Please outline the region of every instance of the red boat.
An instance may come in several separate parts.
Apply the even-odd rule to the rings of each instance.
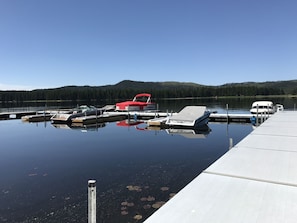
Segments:
[[[156,104],[152,102],[151,101],[151,94],[145,93],[140,93],[142,94],[137,94],[132,101],[128,101],[117,103],[116,104],[116,110],[119,111],[138,111],[155,110],[156,108]]]

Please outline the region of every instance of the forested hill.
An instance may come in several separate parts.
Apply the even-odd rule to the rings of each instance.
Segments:
[[[144,92],[151,93],[155,99],[168,98],[202,97],[229,96],[244,96],[267,95],[280,95],[297,94],[297,80],[270,82],[260,82],[232,83],[219,86],[207,86],[194,83],[184,82],[142,82],[138,81],[124,80],[114,85],[98,86],[67,86],[59,88],[47,89],[40,89],[29,91],[0,91],[0,101],[4,102],[11,101],[21,101],[44,100],[92,100],[105,99],[109,100],[126,99],[131,99],[135,94]]]

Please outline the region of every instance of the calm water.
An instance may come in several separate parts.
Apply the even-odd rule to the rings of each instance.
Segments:
[[[133,217],[138,214],[143,216],[142,221],[157,210],[153,204],[159,201],[165,202],[221,156],[229,150],[229,138],[233,138],[234,145],[252,131],[252,126],[247,124],[228,124],[208,123],[208,130],[195,135],[191,134],[186,137],[184,135],[169,133],[164,130],[147,130],[145,123],[137,126],[123,127],[119,126],[115,123],[107,123],[99,128],[87,129],[71,129],[66,126],[54,126],[50,122],[34,123],[25,123],[20,120],[0,121],[0,134],[1,138],[0,157],[0,222],[87,222],[87,180],[92,179],[97,179],[97,222],[135,222]],[[211,108],[224,111],[224,107],[220,104],[212,103]],[[235,112],[247,112],[247,109],[235,107]]]

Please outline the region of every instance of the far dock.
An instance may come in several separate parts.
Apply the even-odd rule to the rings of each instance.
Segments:
[[[106,122],[119,121],[125,119],[137,119],[146,120],[155,119],[155,124],[151,124],[153,125],[160,126],[166,117],[178,114],[177,112],[146,111],[131,111],[127,112],[123,111],[103,111],[107,108],[110,109],[110,105],[102,108],[102,112],[100,112],[96,115],[87,115],[79,117],[74,118],[70,121],[73,123],[79,123],[84,125],[91,124]],[[59,109],[57,110],[33,111],[11,112],[6,112],[0,113],[0,120],[15,119],[20,119],[23,117],[24,121],[34,122],[45,121],[49,121],[51,117],[55,114],[62,114],[66,113],[70,111],[70,109]],[[219,113],[212,112],[209,117],[209,122],[230,122],[247,123],[251,123],[251,119],[254,118],[261,123],[265,120],[270,116],[258,116],[254,115],[246,113],[246,114]]]

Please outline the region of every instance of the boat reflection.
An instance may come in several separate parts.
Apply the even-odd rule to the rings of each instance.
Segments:
[[[144,120],[125,119],[125,120],[120,121],[116,122],[116,126],[123,127],[132,127],[138,130],[144,131],[152,131],[159,132],[164,131],[168,134],[173,136],[174,135],[180,135],[187,138],[200,139],[206,138],[211,131],[211,130],[207,124],[201,126],[195,127],[186,127],[182,128],[180,127],[176,128],[170,127],[171,128],[166,128],[158,126],[146,126]],[[52,123],[52,125],[56,128],[62,129],[66,129],[79,130],[83,132],[92,131],[98,131],[99,128],[102,128],[106,126],[106,123],[96,123],[94,124],[84,125],[81,123],[64,124]]]
[[[117,127],[118,126],[125,127],[136,126],[140,124],[143,124],[144,122],[145,121],[134,119],[127,119],[120,121],[116,122]]]
[[[172,135],[180,135],[187,138],[199,139],[203,139],[205,138],[210,134],[211,130],[207,124],[194,128],[162,128],[154,126],[149,126],[146,128],[147,130],[158,131],[163,131],[165,130],[167,134]]]
[[[79,130],[83,132],[92,131],[98,131],[99,128],[102,128],[106,126],[106,123],[98,123],[86,125],[84,125],[80,123],[64,124],[52,123],[52,124],[55,128],[62,129],[75,130]]]

